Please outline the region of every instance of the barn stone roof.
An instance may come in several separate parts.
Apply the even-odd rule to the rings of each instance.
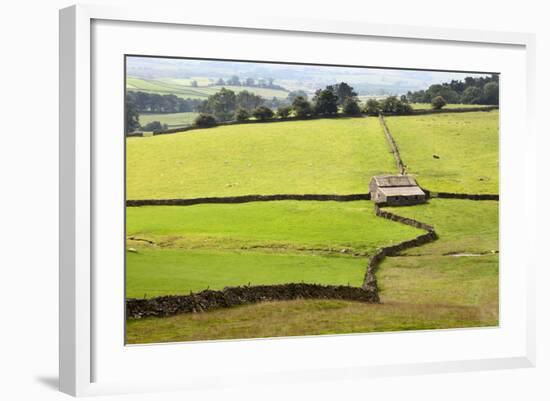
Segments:
[[[374,176],[372,180],[375,181],[378,187],[405,187],[418,186],[415,180],[412,176],[408,175],[380,175],[378,176]]]
[[[382,187],[377,190],[382,193],[386,196],[409,196],[426,195],[418,186],[402,186],[400,187]]]

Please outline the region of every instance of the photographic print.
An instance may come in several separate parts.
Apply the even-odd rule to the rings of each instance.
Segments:
[[[126,344],[279,337],[499,326],[499,75],[495,73],[399,69],[368,66],[346,66],[128,55],[125,60],[125,216]]]

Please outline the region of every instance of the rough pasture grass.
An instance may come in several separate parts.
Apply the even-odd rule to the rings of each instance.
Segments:
[[[169,78],[151,79],[138,78],[129,76],[126,81],[127,90],[134,91],[138,91],[163,95],[172,94],[181,98],[195,98],[204,99],[213,94],[219,91],[222,87],[238,92],[246,90],[268,99],[275,97],[280,98],[287,98],[288,92],[282,90],[242,86],[206,86],[208,83],[203,80],[198,81],[198,87],[191,87],[191,80],[185,79],[173,79]]]
[[[465,325],[489,326],[498,324],[498,235],[498,202],[442,199],[432,199],[428,204],[405,208],[387,208],[388,210],[433,224],[439,235],[438,241],[408,250],[401,256],[388,258],[382,263],[377,274],[381,291],[382,302],[401,303],[411,303],[431,305],[435,308],[454,306],[466,306],[478,310],[474,320],[466,321]],[[449,256],[453,253],[483,254],[481,256]]]
[[[330,193],[343,194],[368,192],[368,182],[373,175],[395,171],[395,165],[377,118],[340,118],[315,120],[226,126],[147,138],[127,138],[127,199],[189,198],[211,196],[230,196],[252,194],[300,193]]]
[[[385,210],[422,221],[433,225],[439,237],[437,241],[418,247],[407,250],[404,254],[411,255],[444,255],[452,252],[463,253],[487,253],[498,250],[499,218],[499,201],[476,201],[453,199],[430,199],[428,203],[409,207],[386,207]]]
[[[366,201],[348,202],[315,202],[281,201],[277,202],[238,204],[127,208],[127,235],[135,240],[128,240],[128,245],[137,249],[137,253],[127,251],[127,296],[134,297],[180,294],[207,289],[220,289],[226,286],[252,284],[256,285],[295,282],[350,285],[359,286],[364,276],[368,254],[380,246],[411,238],[421,233],[420,230],[378,218],[374,215],[372,203]]]
[[[153,121],[159,121],[160,123],[168,125],[169,128],[181,127],[191,125],[193,124],[195,119],[199,113],[193,112],[182,112],[180,113],[143,113],[139,115],[139,120],[141,125],[143,126]]]
[[[386,303],[377,305],[335,300],[295,300],[263,303],[197,314],[183,314],[165,318],[149,318],[137,320],[128,320],[126,326],[126,340],[128,344],[207,340],[233,339],[311,335],[359,333],[447,328],[477,326],[477,308],[447,305],[434,308],[430,305],[399,303]]]
[[[473,112],[454,114],[443,114],[419,116],[387,117],[386,122],[399,147],[403,161],[407,167],[408,172],[417,175],[420,185],[432,191],[468,193],[498,193],[499,183],[499,111]]]
[[[485,105],[471,104],[448,104],[444,106],[443,110],[448,109],[465,108],[482,107]],[[419,110],[432,109],[432,107],[431,103],[411,103],[411,105],[414,109]]]

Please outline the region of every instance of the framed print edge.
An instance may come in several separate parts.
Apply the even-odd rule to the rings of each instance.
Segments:
[[[60,105],[60,169],[59,173],[60,185],[60,223],[59,320],[60,339],[59,382],[60,390],[74,396],[84,394],[92,380],[91,375],[91,273],[91,203],[90,92],[90,30],[85,7],[73,6],[60,11],[59,39],[60,55],[59,65]]]
[[[537,151],[533,121],[535,80],[534,61],[535,37],[530,34],[369,24],[364,22],[300,20],[274,17],[253,19],[255,21],[222,18],[215,16],[180,17],[178,11],[165,9],[119,8],[107,6],[83,6],[79,5],[60,10],[60,145],[60,264],[59,268],[60,356],[59,362],[60,390],[73,396],[85,395],[169,390],[245,384],[246,380],[230,384],[224,380],[197,380],[190,383],[152,381],[148,383],[109,383],[95,382],[94,352],[92,287],[94,283],[92,267],[92,232],[94,228],[92,136],[91,83],[92,70],[91,49],[91,25],[93,20],[131,21],[228,27],[368,36],[519,45],[526,47],[527,63],[527,150],[530,156],[526,167],[529,172],[535,173],[535,155]],[[433,363],[413,363],[409,364],[311,370],[298,374],[281,372],[270,377],[269,381],[311,381],[333,379],[376,377],[526,367],[535,366],[535,282],[534,273],[536,261],[531,255],[526,262],[527,284],[527,340],[525,356]],[[535,209],[525,212],[531,226],[535,226]],[[525,184],[534,187],[536,179],[533,173]],[[256,376],[257,381],[269,380],[262,376]]]

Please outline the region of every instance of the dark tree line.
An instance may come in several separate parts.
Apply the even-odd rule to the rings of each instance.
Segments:
[[[427,90],[422,90],[414,92],[408,92],[406,96],[408,100],[413,103],[431,103],[436,97],[440,96],[448,103],[480,104],[481,105],[498,105],[499,101],[499,78],[497,74],[492,74],[491,76],[475,78],[473,77],[466,77],[463,81],[459,80],[453,80],[447,83],[431,85]]]
[[[126,95],[126,101],[133,104],[138,113],[148,112],[159,113],[191,112],[196,111],[201,102],[201,99],[183,99],[171,94],[163,95],[137,91],[139,92],[128,91]]]
[[[313,110],[315,115],[330,115],[337,114],[341,106],[344,110],[344,112],[349,111],[347,114],[356,114],[357,109],[359,109],[359,104],[357,98],[357,94],[350,85],[344,82],[342,82],[335,85],[326,86],[326,88],[317,90],[313,98]]]
[[[126,133],[133,132],[140,128],[139,118],[139,114],[135,104],[128,96],[126,96],[125,103],[126,119],[125,123],[125,127]]]
[[[385,114],[389,114],[404,115],[412,113],[413,110],[412,107],[404,97],[398,98],[395,96],[389,96],[380,101],[375,99],[369,99],[366,103],[363,112],[368,115],[375,116],[379,115],[381,113]]]
[[[236,93],[233,91],[222,87],[221,90],[210,96],[199,105],[198,110],[202,113],[213,115],[217,121],[225,121],[234,120],[236,110],[243,110],[249,113],[253,110],[265,104],[265,100],[262,97],[246,90]]]
[[[401,115],[410,114],[413,110],[409,102],[430,103],[434,109],[440,109],[448,103],[491,104],[498,104],[498,76],[494,75],[490,77],[476,78],[468,77],[463,81],[454,80],[449,83],[432,85],[426,90],[408,93],[400,97],[390,96],[381,100],[369,99],[362,108],[353,87],[344,82],[318,89],[310,102],[306,92],[299,90],[289,92],[285,99],[276,98],[266,99],[247,90],[236,93],[228,88],[222,88],[205,100],[191,99],[180,99],[173,95],[159,95],[140,92],[128,92],[126,99],[126,131],[131,132],[140,128],[139,119],[139,112],[174,112],[197,111],[201,113],[194,124],[201,127],[213,127],[219,122],[234,121],[246,121],[252,118],[259,120],[290,117],[305,118],[312,116],[331,116],[341,113],[352,116],[361,114],[376,115],[380,113]],[[160,131],[167,128],[156,121],[147,126],[147,130]],[[228,81],[223,83],[234,85],[236,81]]]
[[[213,118],[216,122],[233,121],[245,121],[253,117],[258,120],[266,120],[275,117],[286,118],[292,115],[299,118],[303,118],[311,116],[325,116],[336,115],[341,109],[345,114],[354,115],[361,115],[361,109],[353,88],[343,82],[338,84],[329,86],[316,92],[311,102],[307,99],[307,94],[303,91],[294,91],[289,93],[286,99],[275,98],[268,100],[247,91],[242,91],[236,94],[231,90],[224,88],[201,103],[199,107],[200,115],[195,124],[202,127],[211,126]]]

